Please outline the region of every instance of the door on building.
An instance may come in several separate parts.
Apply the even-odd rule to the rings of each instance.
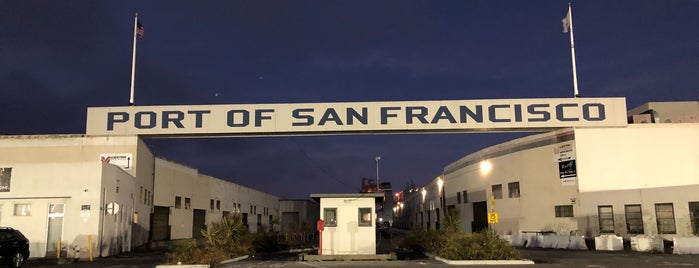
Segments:
[[[487,217],[488,215],[487,204],[486,200],[481,202],[473,202],[473,213],[474,217],[471,225],[473,233],[478,232],[484,230],[488,228],[488,221]]]
[[[170,208],[161,206],[154,206],[154,210],[153,215],[151,218],[151,239],[154,241],[165,241],[170,240],[171,231],[170,229],[169,220]]]
[[[198,209],[194,209],[193,212],[193,222],[192,237],[195,238],[199,238],[203,237],[203,235],[201,231],[205,229],[206,225],[206,211],[204,210]]]
[[[60,203],[51,203],[48,207],[48,220],[47,237],[47,241],[46,256],[57,256],[60,249],[59,246],[59,241],[63,244],[68,241],[62,241],[63,230],[64,210],[64,204]],[[61,255],[65,256],[65,252],[61,252]],[[60,248],[68,248],[62,246]]]
[[[699,202],[689,202],[688,205],[689,209],[692,232],[695,235],[699,235]]]
[[[282,214],[281,227],[281,233],[284,234],[291,232],[296,227],[298,227],[299,223],[299,213],[297,212],[283,212]]]

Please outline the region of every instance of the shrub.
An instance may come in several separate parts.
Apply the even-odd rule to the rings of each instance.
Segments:
[[[248,235],[245,240],[250,241],[252,248],[250,249],[251,253],[270,253],[288,248],[285,244],[280,241],[276,233],[263,231]]]
[[[415,229],[410,232],[410,234],[403,239],[400,244],[401,247],[409,249],[416,251],[425,252],[433,252],[439,248],[440,248],[443,243],[443,238],[437,231],[429,229]]]
[[[443,246],[437,251],[437,255],[444,258],[454,260],[511,260],[520,258],[519,252],[506,241],[502,239],[491,229],[487,229],[481,232],[472,234],[457,233],[447,236]]]
[[[224,260],[231,257],[247,254],[248,248],[241,242],[241,238],[248,232],[243,224],[239,215],[236,214],[230,217],[224,217],[218,222],[212,223],[208,228],[201,230],[204,240],[204,245],[199,245],[194,241],[175,247],[172,251],[167,254],[168,263],[173,264],[177,263],[188,264],[207,264],[214,268],[219,263]]]

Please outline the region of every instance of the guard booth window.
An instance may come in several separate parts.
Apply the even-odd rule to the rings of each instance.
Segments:
[[[337,225],[337,208],[324,208],[324,213],[323,217],[325,222],[325,226],[328,227],[336,227]]]

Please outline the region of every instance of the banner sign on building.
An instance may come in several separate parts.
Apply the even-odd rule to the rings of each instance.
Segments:
[[[575,185],[577,176],[575,148],[574,143],[570,142],[557,145],[554,148],[554,161],[558,163],[559,175],[562,185]]]
[[[104,163],[107,163],[115,165],[120,167],[124,170],[130,170],[132,167],[133,158],[131,153],[123,153],[119,154],[100,154],[100,161]]]
[[[424,101],[321,103],[204,105],[182,106],[148,106],[88,107],[86,135],[134,135],[157,136],[253,136],[276,135],[310,135],[364,133],[427,132],[540,131],[549,131],[554,129],[570,127],[623,127],[627,125],[625,98],[562,98],[558,99],[515,99]]]

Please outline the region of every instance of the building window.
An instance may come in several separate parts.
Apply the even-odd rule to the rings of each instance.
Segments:
[[[627,232],[631,234],[643,234],[644,232],[641,205],[637,204],[635,205],[625,205],[625,212],[626,224]]]
[[[574,217],[573,208],[573,206],[571,205],[562,205],[560,206],[555,206],[555,217]]]
[[[520,187],[519,182],[510,182],[512,183],[508,183],[508,197],[511,198],[519,198],[520,196]]]
[[[372,226],[373,219],[372,218],[371,208],[358,208],[359,220],[359,226]]]
[[[31,204],[15,204],[14,207],[14,216],[31,216]]]
[[[457,192],[457,204],[461,204],[461,193],[459,192]]]
[[[659,234],[675,234],[676,232],[674,212],[673,205],[672,203],[665,203],[661,204],[655,204],[656,215],[657,227]]]
[[[615,230],[614,225],[614,220],[613,207],[611,206],[598,206],[598,212],[600,231],[602,233],[614,233]]]
[[[183,199],[179,196],[176,196],[175,199],[175,208],[179,209],[180,207],[181,209],[181,204],[182,200],[180,199]]]
[[[463,191],[462,196],[464,205],[466,203],[468,203],[467,192],[468,191]]]
[[[337,208],[324,208],[324,216],[323,214],[324,221],[325,226],[330,227],[336,227],[337,225]]]
[[[215,205],[215,201],[212,199],[210,199],[210,210],[214,210]]]
[[[502,185],[500,184],[496,184],[498,185],[492,185],[492,195],[493,195],[495,199],[502,199],[503,195],[502,194]]]
[[[216,200],[216,210],[219,211],[220,211],[220,200]]]
[[[187,209],[191,209],[191,198],[185,198],[184,208]]]

